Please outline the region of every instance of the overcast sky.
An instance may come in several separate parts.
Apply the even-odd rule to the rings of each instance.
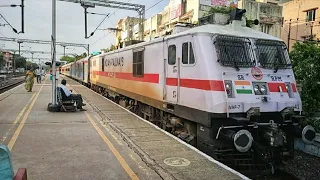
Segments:
[[[79,4],[60,1],[58,0],[57,3],[57,41],[86,44],[90,44],[90,52],[95,51],[99,51],[103,48],[108,48],[111,44],[115,43],[115,37],[114,33],[99,30],[95,32],[94,36],[88,39],[84,39],[84,10]],[[9,26],[0,26],[0,36],[19,38],[42,40],[49,40],[52,33],[52,0],[25,0],[25,34],[15,34]],[[111,16],[101,25],[99,29],[114,27],[118,19],[128,16],[138,16],[137,12],[133,11],[103,7],[98,7],[94,8],[89,8],[88,12],[102,13],[103,14],[111,13]],[[21,8],[19,7],[12,8],[8,7],[0,7],[0,12],[8,21],[11,25],[19,31],[21,30]],[[94,15],[88,14],[88,34],[90,34],[98,25],[105,16]],[[169,1],[170,0],[164,0],[156,6],[146,12],[146,19],[162,11]],[[23,43],[21,49],[25,49],[38,50],[50,52],[50,45],[44,45]],[[147,9],[161,0],[115,0],[119,1],[145,5]],[[14,42],[0,41],[0,48],[14,49],[18,49],[18,44]],[[66,53],[82,53],[87,51],[84,48],[76,47],[67,47]],[[20,4],[21,0],[0,0],[0,5]],[[57,53],[63,53],[63,49],[61,46],[57,46]],[[34,57],[45,57],[50,58],[50,55],[34,55]],[[6,23],[0,17],[0,24]],[[31,57],[31,54],[23,54],[24,56]],[[102,37],[107,34],[110,34],[103,38]],[[60,58],[59,54],[56,58]]]

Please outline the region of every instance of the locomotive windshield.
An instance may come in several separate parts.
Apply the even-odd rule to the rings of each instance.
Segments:
[[[215,45],[217,52],[218,58],[218,62],[224,66],[228,66],[235,67],[237,70],[241,67],[253,67],[255,64],[252,51],[251,44],[250,40],[247,38],[238,37],[224,36],[220,35],[222,36],[217,36],[215,41]]]
[[[267,40],[256,40],[256,43],[255,43],[257,47],[256,52],[258,61],[263,68],[273,69],[277,70],[278,69],[285,69],[289,67],[290,67],[290,60],[287,54],[285,45],[283,42]]]

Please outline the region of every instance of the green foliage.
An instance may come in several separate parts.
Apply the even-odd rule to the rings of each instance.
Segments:
[[[246,27],[252,28],[252,27],[254,23],[254,21],[249,19],[247,17],[245,18],[246,20]]]
[[[111,51],[116,50],[116,47],[113,45],[111,45],[109,49]]]
[[[0,54],[0,70],[3,65],[4,61],[4,57],[2,53],[1,51]]]
[[[101,49],[101,51],[108,52],[115,50],[116,50],[116,47],[113,45],[109,46],[111,47],[105,49]]]
[[[75,55],[74,57],[70,56],[63,56],[59,59],[62,61],[66,61],[68,63],[74,62],[83,58],[87,57],[87,53],[83,53],[79,55]]]
[[[59,59],[62,61],[66,61],[68,63],[74,62],[75,61],[75,57],[65,56],[64,56]]]
[[[16,65],[15,64],[16,69],[19,68],[25,68],[26,66],[26,62],[27,62],[25,57],[21,56],[17,54],[15,54],[13,55],[14,61]]]
[[[302,91],[301,94],[303,111],[309,116],[313,116],[313,112],[320,112],[320,95],[319,97],[320,91],[320,49],[316,43],[310,42],[305,43],[296,43],[293,47],[293,49],[290,55],[292,62],[293,68],[297,82],[301,87]]]
[[[84,53],[80,55],[76,55],[75,58],[76,61],[79,60],[88,56],[87,53]]]
[[[310,125],[314,127],[316,131],[316,132],[320,132],[320,118],[310,117],[309,117],[305,119],[302,123],[303,126]]]
[[[302,105],[304,114],[307,118],[301,123],[304,125],[310,125],[314,127],[318,133],[320,130],[320,118],[318,118],[320,110],[320,95],[319,97],[320,91],[320,47],[318,47],[317,43],[313,42],[305,42],[303,43],[298,43],[294,44],[293,49],[290,54],[290,57],[292,61],[293,68],[295,75],[297,83],[301,88],[301,93]]]
[[[211,7],[209,11],[206,13],[204,14],[207,15],[208,15],[216,13],[230,14],[233,9],[235,9],[235,7],[218,6],[213,6],[215,7]]]

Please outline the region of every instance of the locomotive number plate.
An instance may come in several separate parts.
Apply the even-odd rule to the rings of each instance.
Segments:
[[[282,81],[282,77],[280,76],[269,76],[271,77],[271,81]]]

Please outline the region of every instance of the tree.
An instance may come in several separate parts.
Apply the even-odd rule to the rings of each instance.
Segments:
[[[4,57],[1,51],[0,54],[0,71],[2,69],[4,61]]]
[[[21,56],[17,54],[14,54],[13,57],[16,69],[19,68],[25,68],[26,66],[26,62],[27,62],[25,57]]]
[[[64,56],[59,59],[62,61],[67,61],[65,62],[70,63],[84,58],[87,57],[87,53],[83,52],[85,53],[83,53],[79,55],[75,55],[74,57],[68,56]]]
[[[108,52],[109,52],[109,49],[108,48],[104,49],[106,48],[102,49],[101,50],[101,51]]]
[[[82,59],[83,58],[87,57],[87,53],[84,53],[80,55],[76,55],[75,59],[78,60]]]
[[[320,108],[320,95],[319,97],[320,91],[320,49],[316,43],[310,42],[304,43],[296,43],[293,47],[293,49],[290,55],[292,62],[293,68],[297,82],[301,86],[302,92],[301,90],[302,106],[304,111],[308,116],[312,116],[314,112],[319,112]]]
[[[74,62],[76,59],[75,57],[65,56],[64,56],[59,59],[62,61],[66,61],[68,63]]]
[[[233,6],[228,7],[224,6],[213,6],[215,7],[211,7],[205,14],[204,12],[204,16],[205,16],[217,13],[227,14],[231,14],[229,13],[233,12],[231,11],[237,7],[231,7]]]

